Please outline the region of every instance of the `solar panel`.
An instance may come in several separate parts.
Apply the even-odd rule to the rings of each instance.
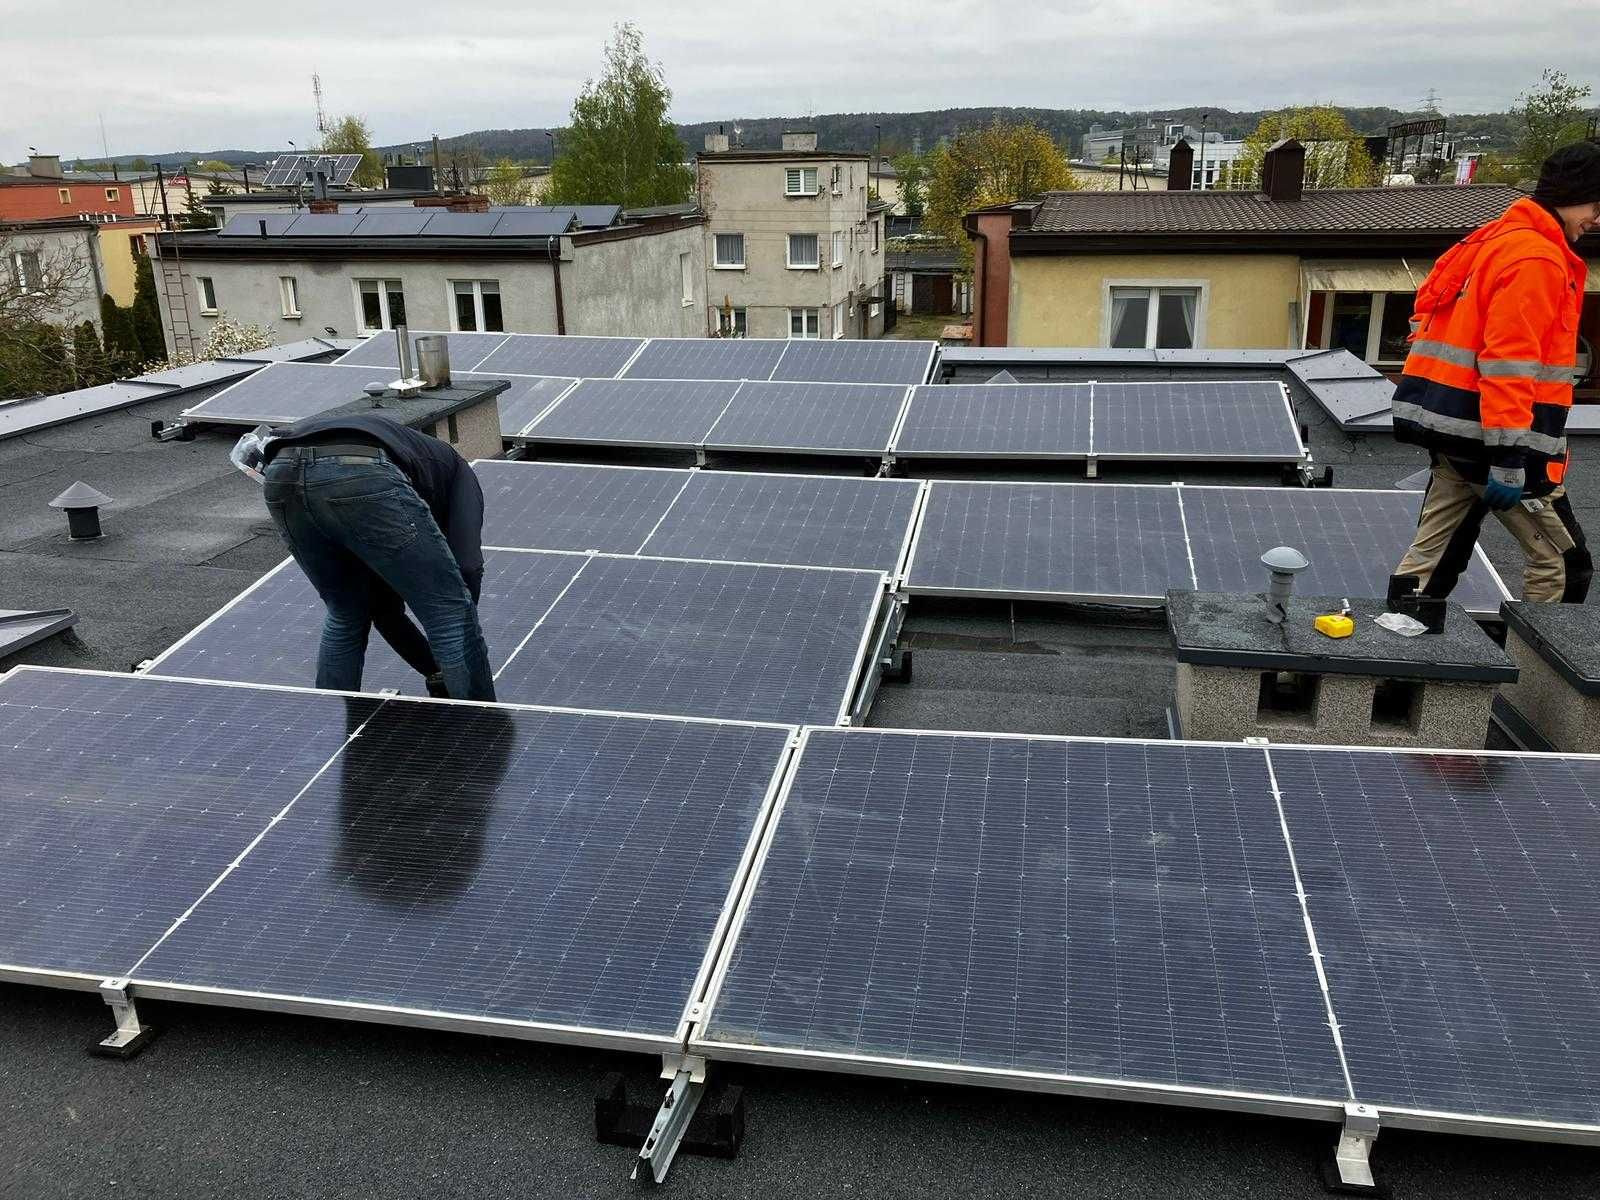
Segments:
[[[190,389],[227,380],[233,380],[252,373],[259,369],[263,363],[245,360],[220,359],[207,360],[139,375],[132,383],[161,385],[171,388]]]
[[[572,210],[582,228],[605,228],[615,224],[622,210],[620,205],[610,204],[601,204],[597,205],[577,205]]]
[[[485,510],[483,537],[486,544],[537,549],[637,552],[688,481],[692,472],[677,469],[637,468],[575,464],[486,461],[473,464],[484,492]]]
[[[297,212],[270,212],[257,214],[243,213],[231,217],[219,232],[218,237],[262,237],[264,223],[266,237],[281,236],[285,231],[301,214]]]
[[[174,391],[170,386],[129,381],[102,385],[49,396],[34,397],[0,404],[0,440],[75,420],[86,415],[117,410],[169,395]]]
[[[650,340],[624,374],[624,378],[767,380],[789,343],[780,339],[704,338],[658,339]]]
[[[715,1057],[807,1055],[889,1075],[913,1065],[962,1078],[1105,1094],[1104,1085],[1161,1088],[1339,1103],[1347,1096],[1261,751],[1253,748],[812,729],[784,797],[778,821],[693,1048]]]
[[[504,375],[481,366],[481,360],[507,339],[508,335],[501,333],[458,332],[432,333],[426,331],[409,331],[414,364],[416,360],[416,341],[423,336],[446,336],[453,372],[474,372],[500,377]],[[359,345],[335,361],[340,365],[378,366],[398,372],[399,362],[395,334],[391,331],[375,332]],[[559,375],[559,372],[529,372],[533,374]]]
[[[1254,593],[1265,587],[1266,573],[1258,558],[1279,544],[1296,548],[1310,560],[1310,566],[1296,578],[1296,590],[1309,595],[1380,597],[1387,594],[1388,581],[1414,536],[1421,495],[1413,492],[1275,488],[1181,487],[1186,525],[1197,573],[1198,590]],[[1475,615],[1495,614],[1507,595],[1479,549],[1452,596]]]
[[[642,339],[615,337],[598,337],[516,334],[475,367],[479,372],[529,374],[599,379],[615,377],[643,343]]]
[[[937,345],[933,342],[843,339],[826,341],[794,339],[790,341],[770,379],[777,380],[823,382],[859,382],[921,384],[926,382]]]
[[[1244,460],[1255,459],[1277,462],[1295,462],[1305,452],[1283,387],[1276,382],[1254,381],[1201,382],[1093,384],[1093,453],[1099,457]]]
[[[507,438],[515,437],[571,387],[576,383],[577,379],[554,377],[517,376],[507,379],[511,386],[497,397],[502,435]],[[456,371],[452,369],[452,379],[464,383],[494,380],[497,376]]]
[[[306,155],[282,155],[273,161],[262,180],[262,187],[274,188],[294,186],[307,182],[308,175],[320,166],[329,183],[336,186],[346,186],[359,168],[363,158],[362,154]]]
[[[913,545],[906,585],[908,591],[964,595],[1159,601],[1169,589],[1194,587],[1177,492],[1169,486],[1040,484],[935,481],[930,484],[923,516]]]
[[[922,485],[919,481],[840,477],[694,472],[641,551],[652,555],[872,569],[894,575],[905,552]]]
[[[295,361],[318,358],[340,349],[340,340],[323,338],[308,338],[296,342],[276,345],[260,349],[241,352],[231,356],[225,361],[236,362],[253,362],[260,363],[282,361]]]
[[[24,667],[0,680],[0,810],[5,813],[0,859],[0,965],[107,977],[125,973],[337,751],[345,737],[347,716],[358,721],[371,714],[373,702],[332,696],[289,696],[240,688],[164,682],[134,676],[50,671]]]
[[[695,381],[584,379],[543,417],[533,423],[522,436],[534,441],[564,442],[689,449],[699,448],[740,385],[730,381]]]
[[[353,366],[346,363],[330,364],[279,362],[266,366],[181,414],[186,420],[253,425],[291,423],[363,398],[365,385],[375,382],[387,383],[393,378],[375,368]]]
[[[497,679],[497,694],[505,701],[692,716],[835,724],[849,706],[864,644],[885,587],[877,573],[650,559],[596,557],[580,572],[570,588]]]
[[[1086,458],[1091,440],[1091,385],[1083,384],[1032,383],[1014,385],[956,384],[915,387],[903,424],[892,448],[896,456]]]
[[[1352,379],[1368,379],[1381,376],[1377,370],[1349,352],[1341,349],[1308,354],[1291,360],[1288,365],[1291,373],[1303,380]]]
[[[422,231],[421,237],[487,237],[492,235],[501,219],[500,212],[454,212],[447,210],[436,210]]]
[[[308,687],[315,685],[317,657],[326,609],[313,587],[295,564],[287,561],[155,660],[151,669],[162,675],[276,685]],[[583,564],[581,555],[487,550],[479,613],[492,668],[503,665]],[[390,687],[413,696],[425,694],[423,682],[374,631],[369,639],[361,690],[374,693]]]
[[[340,213],[306,213],[298,216],[284,232],[284,236],[297,237],[344,237],[353,236],[365,217],[362,212]]]
[[[428,209],[373,208],[364,210],[358,231],[361,236],[391,237],[396,236],[415,236],[421,233],[434,212]]]
[[[1270,752],[1356,1094],[1367,1103],[1411,1110],[1600,1126],[1600,792],[1600,763],[1592,759],[1415,752],[1279,750]]]
[[[638,1046],[675,1044],[720,925],[724,904],[789,736],[785,729],[390,701],[177,931],[158,947],[133,977],[143,995],[174,988],[251,994],[262,1008],[279,1001],[320,1002],[400,1014],[392,1020],[438,1013],[546,1028],[560,1040]]]
[[[1349,378],[1303,381],[1303,386],[1326,412],[1344,428],[1354,422],[1380,415],[1386,416],[1392,411],[1395,384],[1385,377],[1377,376],[1372,378]]]
[[[553,237],[562,235],[573,227],[575,218],[571,210],[550,211],[512,211],[504,212],[499,223],[495,225],[492,236],[497,238],[518,237]]]
[[[892,434],[906,400],[906,389],[898,385],[781,383],[745,382],[706,438],[707,449],[880,455],[888,452]]]

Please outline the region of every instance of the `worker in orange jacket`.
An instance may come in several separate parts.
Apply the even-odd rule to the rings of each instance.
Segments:
[[[1427,447],[1433,466],[1414,541],[1396,572],[1417,577],[1425,595],[1447,597],[1470,560],[1483,518],[1492,511],[1516,538],[1526,558],[1523,595],[1525,600],[1582,602],[1593,571],[1592,560],[1564,489],[1568,461],[1565,428],[1573,397],[1578,328],[1587,267],[1570,245],[1600,224],[1600,145],[1586,142],[1559,148],[1544,164],[1533,197],[1517,200],[1502,217],[1479,228],[1441,257],[1417,293],[1409,355],[1393,401],[1396,439]]]

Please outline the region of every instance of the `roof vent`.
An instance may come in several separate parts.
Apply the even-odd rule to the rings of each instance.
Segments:
[[[1280,546],[1267,551],[1261,558],[1261,563],[1269,569],[1270,577],[1269,591],[1267,599],[1267,619],[1274,624],[1282,624],[1286,619],[1286,605],[1292,594],[1294,576],[1310,565],[1304,554],[1293,548]]]
[[[27,175],[37,178],[63,179],[64,174],[59,155],[43,154],[34,154],[29,156]]]
[[[111,499],[85,483],[77,481],[48,504],[51,508],[65,509],[68,518],[69,536],[71,540],[92,540],[102,537],[102,532],[98,512],[99,507],[112,503]]]
[[[704,145],[705,151],[709,153],[724,153],[730,149],[730,139],[726,133],[718,132],[705,134]]]

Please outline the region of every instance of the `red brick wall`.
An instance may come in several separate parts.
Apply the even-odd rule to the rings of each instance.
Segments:
[[[984,235],[986,242],[974,238],[973,341],[974,346],[1004,346],[1008,344],[1009,291],[1010,268],[1009,239],[1012,216],[1007,212],[977,214],[976,221],[978,232]]]
[[[25,184],[0,186],[0,219],[25,219],[68,218],[86,214],[111,213],[130,219],[135,213],[132,193],[128,185],[114,181],[89,183],[46,179]],[[115,201],[106,199],[107,189],[114,189],[117,195]],[[65,189],[70,196],[70,202],[63,202],[59,195]]]

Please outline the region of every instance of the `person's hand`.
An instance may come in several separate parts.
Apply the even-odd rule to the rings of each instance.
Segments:
[[[1524,474],[1522,470],[1510,470],[1492,469],[1484,491],[1484,500],[1491,509],[1497,511],[1507,511],[1520,502],[1523,492]]]

